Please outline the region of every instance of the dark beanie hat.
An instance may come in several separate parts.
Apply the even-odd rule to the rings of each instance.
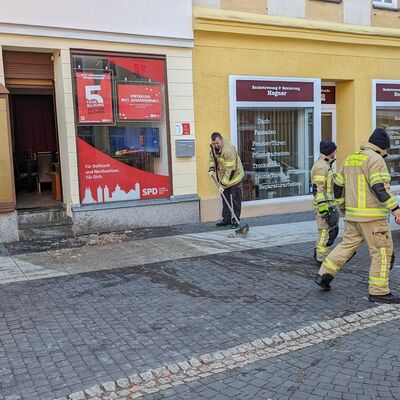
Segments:
[[[325,155],[328,156],[333,153],[336,149],[337,147],[335,143],[331,141],[325,140],[324,140],[320,142],[320,153]]]
[[[390,139],[388,135],[385,130],[381,128],[376,128],[373,132],[368,141],[373,144],[377,146],[383,150],[389,149],[390,147]]]

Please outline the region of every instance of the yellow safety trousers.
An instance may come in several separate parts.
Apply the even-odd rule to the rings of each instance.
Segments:
[[[390,263],[393,251],[393,245],[391,231],[387,219],[379,219],[379,220],[360,222],[346,221],[342,242],[331,251],[322,264],[319,272],[320,275],[329,274],[335,276],[345,263],[348,260],[352,257],[364,240],[365,240],[368,246],[371,258],[371,262],[369,274],[369,294],[374,295],[384,295],[390,293],[389,284]]]

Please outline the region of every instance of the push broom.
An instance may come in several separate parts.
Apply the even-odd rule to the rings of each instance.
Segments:
[[[233,205],[229,204],[228,200],[227,199],[223,193],[221,193],[221,195],[224,201],[231,213],[233,217],[237,224],[240,227],[228,236],[229,238],[240,237],[245,238],[248,236],[249,230],[249,225],[245,224],[241,227],[240,222],[233,209]],[[213,175],[212,178],[218,190],[219,184],[216,179]]]

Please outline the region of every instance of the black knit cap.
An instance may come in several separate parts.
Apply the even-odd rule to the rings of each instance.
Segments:
[[[373,144],[377,146],[383,150],[390,149],[390,139],[387,133],[384,129],[380,128],[376,128],[373,132],[371,136],[369,137],[368,141]]]
[[[328,156],[331,154],[335,151],[337,147],[335,143],[331,141],[327,140],[324,140],[320,142],[320,153],[326,155],[324,156]]]

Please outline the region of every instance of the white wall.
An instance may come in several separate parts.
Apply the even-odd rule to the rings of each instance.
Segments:
[[[304,18],[305,16],[305,0],[268,0],[268,15],[277,16],[295,17]]]
[[[350,24],[370,26],[371,22],[371,2],[364,0],[346,0],[343,2],[344,8],[344,23]]]
[[[186,39],[192,39],[192,4],[190,0],[66,0],[0,0],[0,32],[15,33],[15,29],[30,26],[41,29],[40,34],[45,33],[47,28],[49,34],[43,36],[52,36],[50,31],[53,29],[105,32],[113,34],[153,36]],[[35,28],[30,32],[35,35]]]

